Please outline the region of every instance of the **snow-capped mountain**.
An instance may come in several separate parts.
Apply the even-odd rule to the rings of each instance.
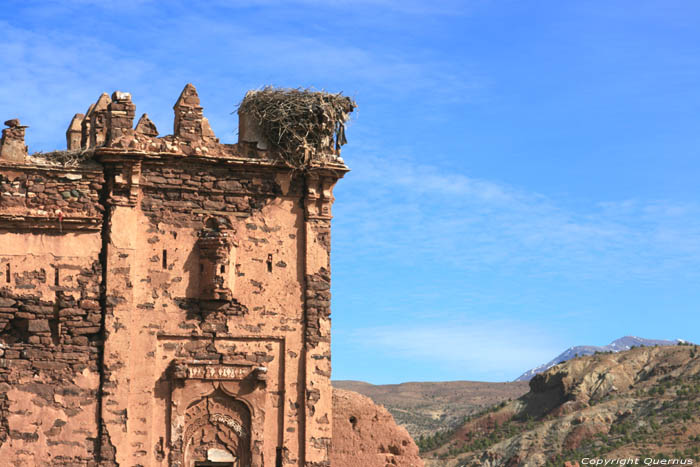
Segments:
[[[597,352],[618,352],[628,350],[633,347],[646,346],[653,346],[657,345],[661,346],[674,345],[686,342],[680,339],[672,341],[668,340],[645,339],[633,336],[626,336],[615,340],[606,346],[577,346],[569,348],[549,362],[527,371],[514,381],[528,381],[538,374],[558,364],[579,356],[591,355]]]

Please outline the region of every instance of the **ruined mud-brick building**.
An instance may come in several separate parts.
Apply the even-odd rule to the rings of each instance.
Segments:
[[[306,152],[307,165],[300,170],[282,162],[256,118],[241,113],[238,144],[220,144],[203,115],[196,89],[188,84],[176,101],[173,135],[161,137],[145,113],[134,127],[135,107],[128,93],[103,94],[84,114],[76,114],[67,131],[68,151],[27,155],[25,128],[16,120],[7,120],[0,145],[0,455],[2,465],[53,466],[328,466],[332,424],[330,372],[330,225],[333,184],[348,171],[338,153],[340,123],[322,151]]]

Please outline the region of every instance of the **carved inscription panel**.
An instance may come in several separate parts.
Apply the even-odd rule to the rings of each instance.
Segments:
[[[211,365],[210,365],[191,364],[186,366],[185,373],[185,377],[189,379],[227,380],[241,380],[246,378],[253,370],[252,366]]]

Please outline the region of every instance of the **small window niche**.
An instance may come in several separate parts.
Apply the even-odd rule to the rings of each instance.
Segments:
[[[200,268],[200,298],[204,300],[231,300],[233,296],[233,283],[235,279],[231,272],[230,264],[235,264],[235,243],[233,239],[233,231],[227,218],[213,217],[206,220],[204,227],[200,233],[197,245],[199,250]]]

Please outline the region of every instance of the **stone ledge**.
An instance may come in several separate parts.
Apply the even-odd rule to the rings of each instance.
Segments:
[[[78,231],[100,231],[102,227],[102,217],[65,217],[61,220],[55,217],[51,217],[27,215],[22,215],[0,214],[0,229],[14,231],[32,231],[37,230],[55,232]]]

